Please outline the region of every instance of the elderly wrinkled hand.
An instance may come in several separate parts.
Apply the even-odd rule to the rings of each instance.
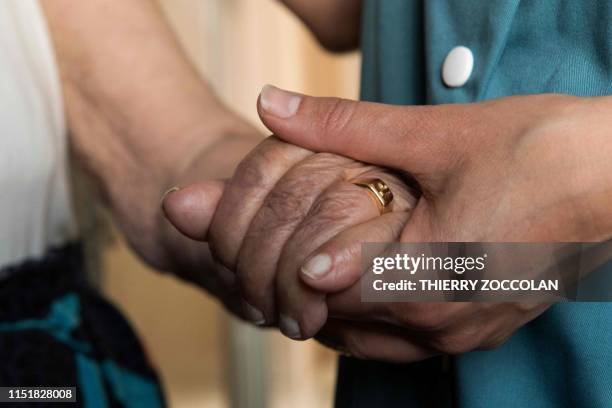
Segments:
[[[217,272],[228,288],[237,288],[243,300],[243,316],[257,325],[278,325],[288,337],[299,339],[312,337],[327,319],[325,295],[304,285],[298,275],[299,268],[307,256],[330,239],[350,227],[359,226],[368,231],[368,237],[379,240],[396,240],[416,200],[411,191],[400,178],[387,170],[333,154],[313,152],[270,137],[253,150],[240,164],[230,181],[205,182],[183,188],[166,196],[164,203],[164,210],[169,220],[183,233],[195,239],[208,242],[218,265]],[[380,211],[365,189],[350,181],[365,178],[379,178],[384,180],[394,192],[393,211],[381,216]],[[385,219],[384,229],[368,228],[378,218]],[[292,317],[299,308],[301,313],[299,322]]]
[[[259,112],[264,124],[282,140],[320,152],[330,152],[393,169],[414,178],[422,192],[399,237],[404,242],[534,241],[559,242],[607,240],[612,236],[612,185],[609,130],[611,98],[578,98],[561,95],[538,95],[506,98],[482,103],[433,106],[395,106],[328,98],[314,98],[267,87],[261,97]],[[358,226],[347,229],[307,256],[304,264],[296,266],[304,283],[314,289],[327,293],[328,320],[320,336],[345,346],[351,353],[360,357],[396,361],[418,361],[435,354],[453,354],[498,346],[516,330],[546,310],[547,304],[473,303],[361,302],[359,281],[362,269],[359,243],[372,241],[371,231],[385,230],[385,217],[378,217],[365,228]],[[291,318],[310,328],[318,325],[297,302],[289,312]],[[392,235],[382,241],[393,242]]]

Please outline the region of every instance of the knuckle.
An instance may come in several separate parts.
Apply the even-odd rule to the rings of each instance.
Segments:
[[[273,190],[265,200],[261,209],[255,217],[254,224],[258,233],[274,230],[290,226],[300,221],[306,211],[304,197],[300,194],[298,190],[290,188],[285,189]]]
[[[270,166],[284,161],[288,149],[292,148],[291,146],[279,141],[274,138],[268,138],[261,143],[242,160],[238,165],[231,182],[235,186],[248,189],[259,188],[269,188],[274,180],[270,180]]]
[[[257,224],[266,230],[293,226],[304,218],[312,209],[312,205],[317,206],[321,212],[331,217],[333,216],[332,212],[341,207],[341,203],[334,200],[317,204],[320,199],[319,192],[324,186],[319,180],[326,180],[334,176],[326,169],[318,166],[310,168],[308,164],[303,164],[292,176],[282,179],[279,185],[270,192],[264,201],[263,205],[257,216]],[[333,206],[332,210],[326,209]]]
[[[238,164],[235,172],[235,176],[231,179],[231,184],[238,187],[248,189],[257,188],[263,186],[265,178],[265,174],[264,169],[260,162],[260,158],[249,157]]]
[[[309,212],[314,222],[326,224],[330,222],[336,222],[348,218],[354,213],[354,209],[351,203],[359,204],[361,201],[355,199],[355,194],[345,191],[336,191],[338,192],[324,194],[319,197],[313,204]]]
[[[314,236],[318,236],[322,233],[328,234],[339,230],[345,226],[357,224],[373,211],[374,207],[374,203],[370,202],[369,197],[362,197],[363,192],[346,187],[340,184],[338,189],[328,190],[317,198],[310,208],[304,221],[300,226],[299,231],[299,236],[308,239]]]

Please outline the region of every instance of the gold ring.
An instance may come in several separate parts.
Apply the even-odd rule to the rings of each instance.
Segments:
[[[387,184],[383,180],[376,178],[372,178],[370,179],[359,179],[351,181],[351,183],[363,188],[368,192],[378,208],[381,215],[386,213],[392,211],[392,207],[394,196]]]

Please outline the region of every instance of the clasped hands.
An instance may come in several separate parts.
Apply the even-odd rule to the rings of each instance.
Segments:
[[[500,346],[515,330],[544,312],[549,305],[508,303],[362,303],[360,299],[361,242],[501,241],[583,241],[609,238],[609,226],[587,227],[589,217],[604,217],[609,210],[600,198],[611,193],[593,180],[599,177],[609,181],[609,176],[598,162],[608,160],[611,152],[586,150],[587,143],[596,145],[606,137],[605,126],[592,126],[594,118],[610,105],[609,101],[554,95],[542,95],[508,98],[479,104],[403,107],[326,98],[315,98],[266,87],[259,98],[258,109],[262,121],[276,136],[266,139],[243,160],[230,180],[200,182],[168,195],[163,204],[166,217],[180,232],[194,239],[207,242],[217,263],[216,274],[225,288],[222,293],[240,298],[242,316],[257,325],[278,327],[287,337],[300,340],[316,337],[357,357],[398,362],[418,361],[437,354],[455,354]],[[395,196],[393,211],[382,215],[363,189],[349,182],[357,178],[380,178],[388,184]],[[587,134],[581,126],[591,124]],[[559,179],[568,185],[559,188]]]

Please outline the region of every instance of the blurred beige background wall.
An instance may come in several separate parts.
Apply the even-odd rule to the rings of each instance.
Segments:
[[[290,341],[271,331],[265,332],[244,325],[224,312],[213,299],[171,277],[150,271],[127,250],[117,236],[104,253],[102,283],[105,293],[125,312],[140,335],[153,362],[159,369],[171,407],[318,407],[331,406],[335,376],[335,355],[312,342],[298,343]],[[331,95],[355,98],[358,90],[359,56],[355,54],[336,56],[323,52],[298,20],[274,0],[162,0],[161,4],[190,57],[226,103],[253,122],[258,123],[255,104],[260,88],[267,83],[316,95]]]

